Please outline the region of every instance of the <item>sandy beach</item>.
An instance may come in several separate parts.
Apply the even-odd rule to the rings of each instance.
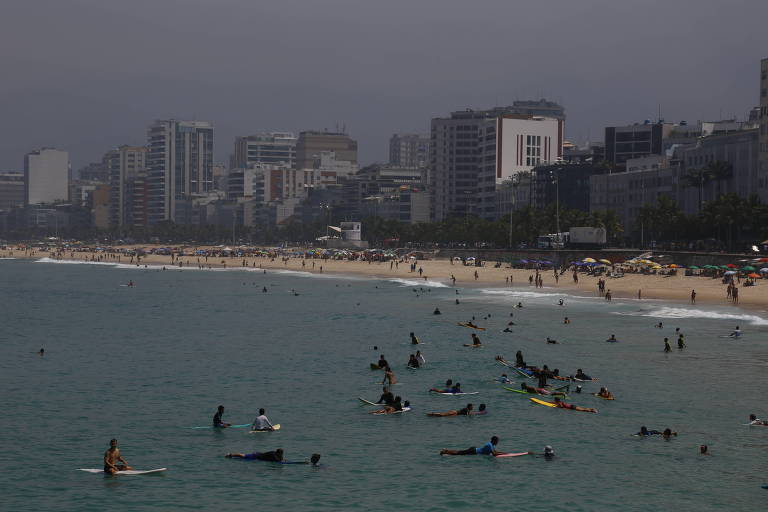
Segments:
[[[178,267],[180,262],[183,268],[244,268],[277,269],[315,273],[360,275],[375,278],[395,278],[422,281],[428,286],[431,281],[453,286],[452,275],[457,287],[534,287],[529,281],[536,271],[526,269],[494,268],[492,261],[481,267],[465,266],[458,262],[453,263],[447,259],[421,260],[417,262],[416,272],[412,272],[408,263],[323,259],[251,257],[213,257],[183,256],[172,259],[169,255],[149,254],[141,257],[141,265]],[[743,282],[737,284],[739,291],[739,303],[735,304],[727,297],[726,286],[718,279],[701,276],[685,276],[682,271],[673,276],[626,273],[620,278],[602,277],[613,298],[658,299],[691,304],[691,290],[696,291],[696,303],[737,305],[746,309],[764,311],[768,308],[768,284],[758,280],[756,286],[743,286]],[[556,293],[559,289],[566,293],[590,294],[599,297],[604,295],[598,292],[598,278],[579,271],[577,284],[569,270],[556,280],[552,270],[541,271],[544,292]],[[96,261],[129,264],[137,262],[129,256],[103,253],[67,251],[59,256],[63,259],[77,261]],[[37,259],[54,256],[49,253],[17,248],[4,251],[6,257]]]

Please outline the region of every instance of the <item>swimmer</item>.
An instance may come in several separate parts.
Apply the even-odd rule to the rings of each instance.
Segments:
[[[755,414],[750,414],[749,417],[749,425],[756,426],[768,426],[768,420],[762,420],[757,418]]]
[[[706,445],[700,445],[700,454],[703,455],[711,455],[708,451],[708,446]]]
[[[678,436],[677,432],[670,431],[672,430],[668,428],[666,428],[662,433],[662,437],[666,440],[670,440],[672,436]]]
[[[553,448],[549,445],[548,445],[544,447],[544,451],[543,455],[545,459],[550,460],[551,460],[555,457],[555,453]]]
[[[433,315],[441,315],[441,312],[437,306],[433,312]]]
[[[663,328],[663,324],[664,323],[660,322],[654,327],[661,329]]]
[[[499,382],[505,384],[509,384],[513,382],[508,378],[506,372],[499,377],[498,376],[495,380]]]
[[[685,342],[684,341],[684,336],[681,334],[678,338],[677,343],[679,351],[680,350],[684,349],[686,346]]]
[[[559,299],[558,304],[560,306],[564,306],[564,301],[563,299]]]
[[[584,373],[583,370],[579,368],[574,376],[575,379],[587,381],[589,380],[593,380],[594,379],[590,376]]]
[[[671,352],[671,347],[669,343],[668,338],[665,337],[664,340],[664,346],[665,344],[664,351],[666,353]]]
[[[419,368],[420,364],[419,360],[418,360],[414,354],[411,354],[408,361],[407,366],[410,368],[415,368],[413,369]]]
[[[522,302],[518,302],[518,304],[514,307],[519,308],[523,308]]]
[[[606,399],[614,399],[614,397],[612,393],[606,388],[605,387],[601,387],[598,393],[595,393],[594,396],[595,396]]]
[[[42,348],[38,351],[38,355],[42,357],[43,355],[44,357],[45,350],[44,352],[44,348]]]
[[[617,342],[618,340],[616,338],[615,334],[611,334],[610,338],[607,339],[606,342]]]
[[[565,317],[563,323],[564,324],[570,324],[571,322],[572,321],[568,318],[570,317]]]
[[[425,359],[424,357],[418,349],[415,355],[415,356],[417,360],[420,364],[421,365],[425,364]]]
[[[495,456],[502,454],[495,449],[498,444],[499,440],[498,436],[493,436],[490,441],[479,448],[473,447],[463,450],[453,450],[443,449],[439,451],[440,455],[491,455]]]
[[[477,411],[469,413],[471,414],[469,415],[484,415],[488,413],[486,406],[486,404],[482,403],[481,403]]]
[[[420,343],[419,339],[415,336],[414,332],[411,332],[410,335],[411,344],[414,345],[416,345]]]
[[[554,339],[550,339],[548,336],[545,341],[549,344],[558,344],[558,341]]]

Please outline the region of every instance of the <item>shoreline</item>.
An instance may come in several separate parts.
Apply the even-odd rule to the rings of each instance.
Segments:
[[[543,287],[539,288],[529,284],[529,278],[535,274],[535,270],[468,266],[441,259],[416,261],[416,272],[411,272],[409,263],[348,260],[289,258],[273,258],[261,256],[231,257],[212,257],[182,256],[177,259],[167,255],[150,254],[141,257],[139,266],[145,265],[162,268],[205,270],[226,269],[287,271],[340,277],[351,276],[373,279],[401,279],[413,281],[415,287],[419,281],[424,281],[424,286],[438,287],[437,283],[449,288],[490,288],[522,291],[529,288],[538,292],[555,295],[559,292],[603,299],[597,290],[598,277],[582,273],[578,273],[578,283],[574,282],[570,271],[565,273],[556,281],[552,270],[542,271]],[[685,276],[681,273],[674,276],[627,274],[621,278],[603,278],[614,299],[627,299],[639,303],[646,299],[658,300],[689,306],[698,304],[710,306],[725,305],[753,312],[768,312],[768,283],[750,287],[739,286],[740,301],[737,305],[726,299],[725,287],[720,280],[699,276]],[[1,252],[0,256],[17,259],[38,260],[45,258],[61,261],[137,266],[130,256],[107,253],[69,252],[59,257],[52,253],[30,250],[12,249]],[[690,296],[692,289],[696,289],[696,303],[691,303]],[[453,275],[456,279],[455,285],[451,284]],[[638,289],[642,296],[638,300]],[[423,272],[420,276],[419,267]]]

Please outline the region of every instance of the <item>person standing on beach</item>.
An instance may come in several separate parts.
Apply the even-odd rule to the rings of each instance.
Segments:
[[[732,292],[732,294],[733,302],[737,304],[739,303],[738,288],[735,286],[734,285]]]
[[[605,294],[605,300],[608,301],[612,301],[612,294],[610,288]]]
[[[696,303],[696,294],[695,289],[692,289],[691,292],[691,303],[694,304]]]

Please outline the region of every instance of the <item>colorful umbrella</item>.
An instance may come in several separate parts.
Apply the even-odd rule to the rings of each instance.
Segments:
[[[758,274],[753,272],[753,273],[748,274],[748,277],[755,279],[762,277]]]
[[[596,260],[588,257],[589,258],[584,258],[583,261],[585,263],[596,263]]]
[[[687,268],[691,269],[699,269],[699,267],[694,265],[692,265]]]
[[[611,264],[611,261],[606,259],[600,259],[599,262],[602,263],[609,265]]]
[[[755,271],[756,269],[754,267],[750,266],[745,266],[740,270],[745,271]]]
[[[728,264],[724,266],[731,269],[737,268],[737,265],[733,264]]]

